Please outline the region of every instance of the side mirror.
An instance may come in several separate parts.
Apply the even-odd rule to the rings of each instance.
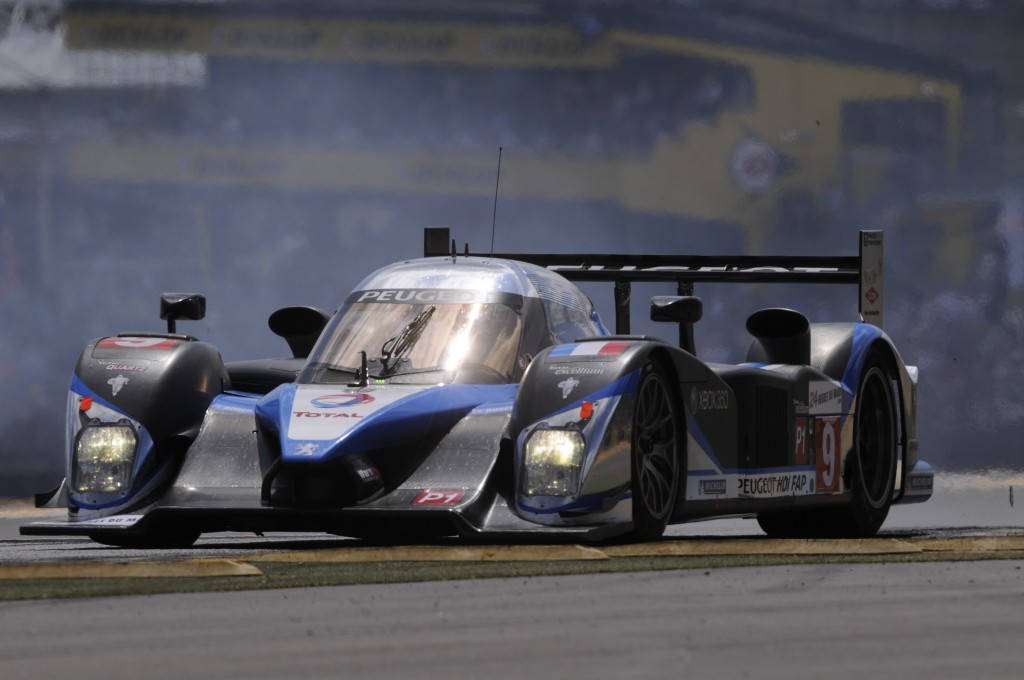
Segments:
[[[651,306],[650,317],[653,322],[671,322],[692,324],[698,322],[702,317],[702,302],[700,298],[689,296],[656,296],[651,298]]]
[[[316,308],[307,306],[285,307],[276,311],[269,317],[268,324],[272,332],[286,340],[295,358],[304,358],[308,357],[316,341],[330,319],[330,315]]]
[[[205,317],[206,305],[206,297],[200,294],[162,293],[160,304],[160,320],[167,320],[168,333],[176,333],[176,319],[200,320]]]
[[[656,296],[651,299],[650,319],[656,322],[676,322],[679,326],[679,347],[690,353],[695,355],[695,344],[693,330],[693,325],[701,319],[703,310],[701,298],[692,296]]]

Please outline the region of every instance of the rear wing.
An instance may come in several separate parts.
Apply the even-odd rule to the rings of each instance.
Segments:
[[[424,229],[424,256],[470,256],[521,261],[548,268],[573,281],[606,281],[615,283],[616,334],[628,334],[630,289],[632,282],[676,282],[678,295],[692,295],[695,282],[856,284],[859,290],[858,310],[862,321],[881,327],[883,294],[883,231],[861,231],[859,235],[859,253],[852,256],[750,256],[574,254],[470,253],[467,243],[462,254],[456,253],[456,247],[447,227]]]

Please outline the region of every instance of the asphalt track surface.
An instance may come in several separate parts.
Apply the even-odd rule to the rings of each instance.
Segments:
[[[1024,506],[1010,503],[1018,475],[940,476],[932,502],[893,510],[878,541],[817,544],[766,540],[751,520],[723,520],[672,528],[670,539],[648,546],[560,546],[568,563],[624,559],[616,550],[666,552],[719,550],[761,558],[806,553],[811,563],[738,568],[715,566],[679,569],[259,590],[0,602],[0,678],[72,677],[225,678],[337,677],[562,678],[675,678],[710,674],[725,678],[843,678],[847,677],[1016,678],[1024,677]],[[110,579],[110,569],[209,564],[261,570],[286,563],[299,572],[361,553],[366,566],[437,561],[452,568],[476,559],[511,565],[537,559],[526,546],[406,546],[404,556],[330,537],[221,535],[203,538],[193,550],[155,553],[104,548],[81,539],[19,537],[16,526],[39,513],[15,502],[0,506],[0,573],[9,585],[20,583],[17,568],[96,570],[99,574],[78,573],[77,581]],[[827,553],[862,551],[872,563],[828,563]],[[162,577],[197,582],[208,576],[190,573]],[[926,562],[902,562],[918,553],[928,553]],[[230,582],[260,577],[241,574],[220,579]]]

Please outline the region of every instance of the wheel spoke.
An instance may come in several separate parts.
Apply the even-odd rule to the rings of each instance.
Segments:
[[[672,483],[670,478],[666,477],[666,470],[652,457],[648,457],[644,462],[642,477],[646,505],[653,515],[659,516],[665,512],[667,503],[670,499]]]
[[[676,441],[676,427],[669,395],[660,379],[650,378],[642,384],[638,397],[636,420],[637,490],[647,514],[656,519],[664,518],[671,511],[676,481],[678,477],[678,464],[675,453]]]

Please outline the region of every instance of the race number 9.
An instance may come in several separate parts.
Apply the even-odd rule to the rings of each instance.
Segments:
[[[838,471],[839,459],[839,416],[834,416],[816,417],[816,426],[817,474],[816,486],[819,493],[832,493],[838,490],[839,475]]]

